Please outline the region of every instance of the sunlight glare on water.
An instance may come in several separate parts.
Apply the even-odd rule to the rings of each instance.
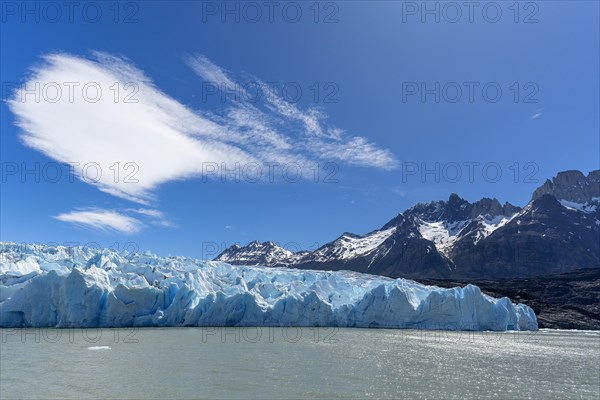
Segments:
[[[466,332],[317,328],[122,328],[118,329],[61,330],[53,329],[2,329],[0,376],[0,394],[2,398],[124,398],[175,398],[180,399],[203,398],[366,398],[493,398],[516,399],[538,398],[551,399],[581,398],[598,399],[600,395],[600,332],[550,330],[535,332]]]

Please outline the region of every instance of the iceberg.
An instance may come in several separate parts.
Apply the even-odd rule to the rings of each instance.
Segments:
[[[262,267],[233,266],[222,262],[197,260],[185,257],[159,257],[148,252],[132,253],[78,246],[73,247],[30,244],[0,243],[0,327],[39,327],[80,328],[103,327],[238,326],[307,326],[463,330],[538,330],[536,316],[531,308],[523,304],[514,304],[507,298],[496,299],[484,294],[474,285],[447,289],[424,285],[407,279],[395,279],[347,271],[335,272]]]

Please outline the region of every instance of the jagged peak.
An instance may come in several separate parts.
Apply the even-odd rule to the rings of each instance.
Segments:
[[[532,200],[535,200],[544,195],[549,194],[560,200],[564,200],[582,203],[590,202],[595,197],[600,196],[600,170],[594,170],[589,172],[587,176],[582,172],[577,170],[559,171],[556,176],[551,179],[548,179],[532,193]]]
[[[347,231],[340,235],[341,236],[337,239],[345,237],[356,238],[360,238],[361,236],[362,235],[355,234],[351,232],[347,232]]]
[[[532,201],[532,204],[534,208],[546,208],[550,206],[553,207],[560,207],[561,205],[559,201],[554,195],[548,194],[544,194]]]
[[[578,170],[565,170],[567,171],[562,171],[558,172],[556,178],[554,179],[558,179],[558,180],[567,178],[572,179],[581,179],[586,178],[585,174],[582,172]]]
[[[596,170],[594,170],[589,172],[587,176],[587,178],[595,181],[600,181],[600,169]]]
[[[452,193],[451,193],[448,199],[449,204],[450,203],[457,202],[464,203],[464,202],[468,203],[468,201],[458,195],[458,194],[454,192]]]
[[[231,250],[231,248],[235,249],[258,248],[283,248],[276,243],[277,242],[272,241],[268,241],[260,242],[259,240],[255,240],[250,242],[245,246],[240,246],[239,244],[235,244],[229,247]]]

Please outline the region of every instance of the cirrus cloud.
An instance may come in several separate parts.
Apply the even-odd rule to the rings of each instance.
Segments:
[[[137,233],[143,224],[140,220],[112,210],[100,209],[88,209],[86,210],[78,210],[60,214],[53,217],[58,220],[101,231],[113,231],[121,233],[130,234]]]
[[[59,162],[69,164],[80,179],[111,195],[148,206],[156,202],[155,189],[164,183],[200,177],[207,174],[206,164],[224,166],[273,163],[294,163],[303,167],[331,161],[386,170],[396,168],[397,162],[391,151],[379,147],[362,136],[348,136],[344,130],[325,123],[327,116],[322,109],[313,108],[303,109],[282,99],[266,84],[257,78],[258,85],[269,94],[259,105],[243,99],[234,101],[218,111],[193,110],[165,93],[142,71],[125,58],[95,51],[90,58],[64,53],[45,54],[39,64],[33,66],[25,82],[7,101],[24,144]],[[93,209],[76,211],[57,215],[56,219],[102,230],[135,233],[144,225],[139,219],[118,211]],[[240,86],[231,73],[216,65],[203,55],[187,56],[185,61],[199,77],[226,90]],[[138,209],[134,214],[152,219],[152,225],[173,226],[158,210]],[[88,175],[92,165],[93,179]]]
[[[123,59],[97,52],[95,61],[65,54],[46,55],[42,64],[34,67],[28,80],[7,103],[16,117],[16,124],[22,129],[22,142],[57,161],[70,164],[79,177],[103,191],[122,198],[145,204],[152,200],[152,190],[162,183],[201,175],[203,163],[220,162],[257,162],[255,158],[238,147],[227,144],[228,134],[222,127],[196,114],[158,89],[145,74]],[[135,169],[135,176],[128,180],[113,173],[115,163],[133,165]],[[44,94],[44,88],[54,88],[57,84],[63,94],[54,102],[54,92]],[[43,96],[40,101],[26,92],[37,87]],[[94,166],[93,179],[85,173],[90,165]],[[68,95],[69,86],[74,87],[72,96]],[[130,91],[124,94],[126,86]]]

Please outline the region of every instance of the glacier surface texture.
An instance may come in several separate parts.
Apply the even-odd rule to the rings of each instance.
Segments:
[[[147,253],[129,253],[85,247],[68,247],[1,243],[0,248],[0,327],[82,327],[177,326],[319,326],[473,330],[537,330],[537,319],[532,309],[522,304],[513,304],[508,298],[496,299],[483,294],[477,286],[446,289],[424,285],[405,279],[393,279],[345,271],[335,272],[236,266],[220,262],[208,262],[182,257],[160,257]]]

